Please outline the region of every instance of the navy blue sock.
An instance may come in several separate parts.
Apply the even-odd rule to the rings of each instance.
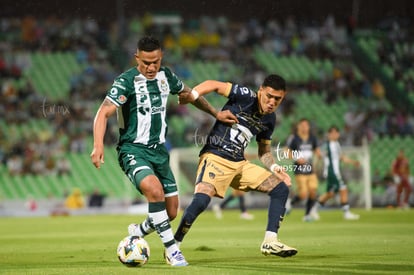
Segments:
[[[240,196],[239,199],[239,207],[241,212],[243,213],[247,212],[247,209],[245,205],[244,196]]]
[[[291,203],[293,205],[294,205],[301,201],[300,197],[297,195],[296,195],[292,198]]]
[[[184,214],[181,220],[176,232],[174,236],[175,240],[181,242],[187,232],[188,232],[196,218],[205,210],[210,202],[211,198],[207,195],[203,193],[195,193],[192,201],[189,206],[185,209]]]
[[[224,209],[229,202],[234,199],[234,196],[233,195],[229,195],[228,197],[224,199],[224,201],[220,204],[220,208],[223,209]]]
[[[285,207],[286,203],[289,193],[289,189],[285,183],[281,181],[269,194],[270,198],[270,202],[268,210],[268,221],[266,231],[269,231],[277,233],[286,210]]]
[[[310,212],[316,201],[315,199],[308,198],[307,202],[306,203],[306,210],[305,214],[308,215],[309,215]]]

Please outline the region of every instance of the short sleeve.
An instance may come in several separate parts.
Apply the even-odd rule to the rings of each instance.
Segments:
[[[232,100],[242,101],[249,102],[252,97],[256,97],[258,95],[257,94],[247,87],[241,86],[237,84],[234,84],[228,83],[228,87],[227,89],[228,93],[227,97]]]
[[[171,93],[172,94],[177,94],[181,92],[184,88],[184,83],[178,78],[176,74],[172,72],[169,68],[165,67],[163,69],[167,78]]]
[[[113,83],[110,90],[108,92],[106,98],[108,99],[118,107],[122,105],[127,102],[129,92],[128,87],[132,86],[127,84],[128,83],[127,79],[120,77],[118,77]]]

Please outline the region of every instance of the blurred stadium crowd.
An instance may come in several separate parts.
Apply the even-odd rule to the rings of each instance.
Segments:
[[[88,153],[94,115],[115,76],[130,66],[134,66],[133,56],[138,38],[145,34],[151,33],[162,41],[164,46],[164,65],[171,67],[176,74],[188,84],[193,85],[208,78],[241,83],[256,89],[266,74],[272,72],[286,76],[289,86],[289,96],[277,114],[284,133],[277,131],[279,141],[283,142],[290,132],[295,121],[306,114],[297,108],[300,100],[310,100],[304,104],[313,105],[312,96],[319,98],[334,111],[337,106],[346,106],[340,113],[340,121],[329,120],[323,125],[318,123],[318,118],[310,117],[314,122],[314,131],[321,138],[329,123],[338,123],[344,132],[344,145],[359,145],[364,136],[370,141],[379,137],[400,136],[412,136],[414,132],[413,102],[397,109],[390,95],[395,91],[386,89],[381,78],[375,77],[362,70],[354,58],[351,40],[365,46],[378,64],[388,69],[390,79],[414,99],[414,46],[412,26],[397,21],[381,22],[370,30],[356,30],[351,20],[347,25],[337,25],[333,16],[329,16],[322,22],[304,22],[288,16],[284,21],[272,20],[263,21],[252,19],[241,22],[234,22],[225,17],[214,18],[205,16],[198,19],[188,19],[178,16],[165,18],[150,14],[141,17],[129,18],[123,22],[106,23],[87,18],[27,17],[1,19],[0,56],[1,95],[0,108],[1,125],[0,138],[0,161],[11,174],[56,174],[70,173],[71,167],[64,155],[68,152]],[[34,66],[34,55],[38,54],[69,53],[75,58],[79,70],[67,77],[68,91],[53,96],[38,90],[29,72],[38,68]],[[194,146],[194,132],[198,129],[208,129],[212,119],[189,107],[176,105],[176,100],[170,99],[169,118],[170,123],[169,142],[170,147]],[[314,70],[310,76],[288,74],[283,70],[296,62],[297,58],[306,58]],[[269,68],[260,55],[285,59],[282,67]],[[112,145],[116,143],[117,133],[116,120],[111,120],[106,142]],[[58,64],[52,58],[50,71],[65,70],[65,61]],[[212,95],[209,99],[218,109],[223,103],[223,99]],[[33,129],[47,123],[41,130]]]

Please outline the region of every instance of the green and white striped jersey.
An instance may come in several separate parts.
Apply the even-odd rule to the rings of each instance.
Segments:
[[[342,179],[341,175],[340,166],[342,151],[340,143],[337,141],[327,141],[325,145],[326,147],[326,151],[327,153],[324,160],[324,176],[327,177],[329,172],[334,174],[335,175],[337,179]]]
[[[110,90],[105,97],[118,106],[117,115],[120,135],[118,145],[120,146],[125,143],[137,143],[149,146],[156,144],[161,144],[165,142],[165,137],[167,132],[166,115],[167,100],[170,93],[177,94],[184,89],[184,84],[179,78],[166,67],[161,67],[159,71],[154,79],[147,79],[134,67],[124,72],[115,79]]]

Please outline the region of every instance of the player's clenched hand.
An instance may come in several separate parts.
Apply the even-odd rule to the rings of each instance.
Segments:
[[[90,156],[91,158],[91,160],[94,166],[99,169],[101,164],[104,163],[104,152],[103,147],[94,147],[94,148]]]
[[[219,111],[216,116],[216,119],[221,122],[227,124],[232,125],[239,122],[236,116],[228,110],[223,110],[225,111]]]

